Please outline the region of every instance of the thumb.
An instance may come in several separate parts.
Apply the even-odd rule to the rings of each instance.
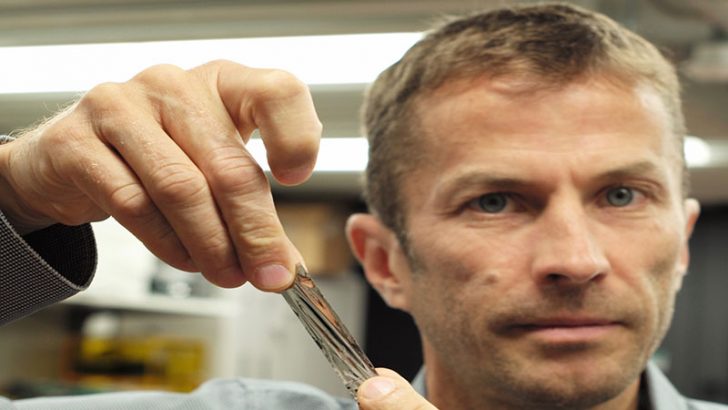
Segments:
[[[359,404],[361,410],[438,410],[433,405],[428,402],[420,395],[415,390],[406,380],[393,371],[386,369],[377,369],[379,375],[366,380],[358,389],[357,397]]]

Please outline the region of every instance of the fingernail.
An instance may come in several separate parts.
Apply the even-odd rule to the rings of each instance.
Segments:
[[[364,383],[361,387],[361,393],[364,398],[370,400],[377,400],[391,393],[396,387],[395,383],[391,380],[383,377],[376,377],[371,379]]]
[[[282,265],[275,264],[265,266],[258,269],[255,274],[255,285],[260,288],[266,290],[279,290],[285,288],[291,282],[292,273]]]

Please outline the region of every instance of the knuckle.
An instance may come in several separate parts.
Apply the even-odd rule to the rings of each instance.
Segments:
[[[118,134],[119,129],[129,122],[131,93],[128,88],[122,84],[116,83],[104,83],[94,87],[82,97],[78,104],[81,114],[85,116],[84,121],[76,121],[76,123],[89,125],[99,135],[110,136]]]
[[[261,260],[278,251],[284,242],[282,241],[283,233],[281,228],[274,223],[264,223],[270,218],[263,218],[251,217],[249,220],[240,224],[240,228],[235,235],[235,242],[239,250],[239,254],[245,259],[249,260]]]
[[[185,203],[194,204],[196,198],[207,194],[208,189],[207,184],[203,176],[195,169],[187,164],[173,163],[168,163],[158,167],[151,176],[152,184],[152,188],[155,194],[155,198],[163,203],[169,203],[176,204]]]
[[[221,230],[208,234],[198,242],[195,244],[197,253],[204,259],[203,264],[217,269],[226,267],[229,256],[233,255],[230,239],[225,231]]]
[[[95,119],[102,119],[115,112],[122,106],[128,97],[128,92],[124,89],[123,84],[108,82],[97,85],[83,95],[78,103],[78,107],[88,113]]]
[[[255,91],[259,97],[265,100],[281,100],[291,98],[308,92],[308,86],[292,74],[286,71],[277,69],[266,70],[260,75],[256,84]]]
[[[240,65],[232,61],[224,59],[215,59],[205,63],[197,68],[210,69],[217,71],[229,67],[240,66]]]
[[[236,76],[244,75],[250,68],[229,60],[221,59],[215,59],[217,60],[212,60],[193,68],[189,71],[192,75],[206,83],[211,90],[216,90],[219,86],[220,76],[225,72],[232,72]]]
[[[159,64],[150,67],[142,71],[133,77],[131,81],[153,86],[160,85],[164,85],[165,87],[176,86],[174,85],[180,86],[183,79],[187,77],[187,72],[181,68],[171,64]]]
[[[168,125],[178,121],[184,117],[184,121],[191,122],[209,121],[210,113],[207,104],[209,96],[205,95],[205,89],[200,87],[200,78],[192,73],[176,66],[168,64],[161,64],[146,69],[135,76],[131,81],[147,102],[160,117],[158,121],[164,122],[169,121]]]
[[[217,156],[214,162],[214,170],[210,177],[210,181],[216,191],[239,195],[254,194],[262,192],[268,192],[270,188],[266,177],[261,167],[253,160],[238,154],[224,154]]]
[[[157,211],[150,199],[141,187],[135,183],[130,183],[116,188],[110,194],[109,206],[113,215],[122,215],[129,218],[136,219],[147,219],[155,215]]]

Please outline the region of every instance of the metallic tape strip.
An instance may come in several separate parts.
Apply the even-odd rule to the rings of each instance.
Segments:
[[[362,382],[371,377],[376,376],[376,372],[372,364],[321,293],[308,273],[302,265],[298,264],[296,268],[296,278],[292,287],[282,293],[285,299],[323,353],[354,398],[358,389]]]

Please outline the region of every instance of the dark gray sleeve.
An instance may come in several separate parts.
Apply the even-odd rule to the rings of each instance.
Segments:
[[[0,212],[0,325],[13,321],[71,296],[89,285],[95,272],[97,257],[94,236],[89,224],[73,227],[58,224],[23,236],[14,231],[4,215]]]

